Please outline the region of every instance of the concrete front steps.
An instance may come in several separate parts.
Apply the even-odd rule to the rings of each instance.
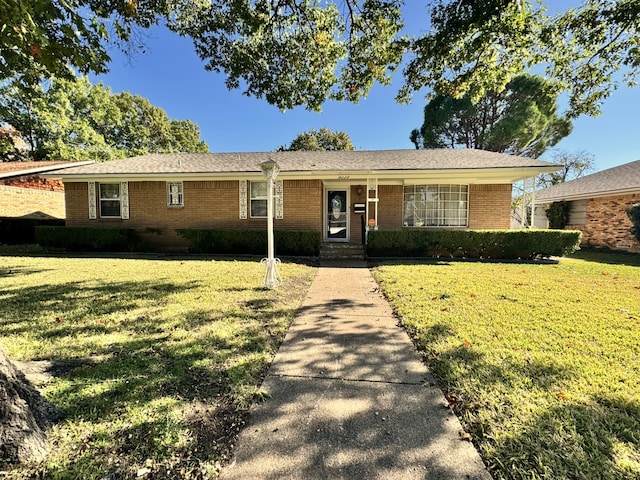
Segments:
[[[336,243],[324,242],[320,248],[320,254],[319,256],[321,260],[350,259],[357,259],[361,260],[364,259],[364,246],[360,243]]]

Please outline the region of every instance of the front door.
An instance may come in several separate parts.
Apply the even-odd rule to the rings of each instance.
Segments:
[[[326,215],[325,220],[326,224],[325,235],[325,241],[346,242],[349,240],[349,223],[347,190],[326,190]]]

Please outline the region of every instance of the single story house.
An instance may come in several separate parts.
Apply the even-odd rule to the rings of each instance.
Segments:
[[[52,178],[43,178],[42,174],[72,166],[76,167],[87,163],[52,161],[25,162],[15,161],[13,162],[0,162],[0,217],[47,218],[57,218],[61,219],[65,217],[64,187],[62,181]]]
[[[232,229],[266,229],[267,184],[260,165],[269,160],[276,161],[280,169],[275,182],[275,228],[285,230],[310,230],[322,232],[324,242],[362,244],[362,225],[375,229],[429,228],[509,229],[513,183],[542,173],[558,170],[558,166],[540,160],[471,149],[434,149],[426,150],[351,151],[296,151],[249,153],[154,154],[70,168],[49,175],[62,179],[65,188],[66,226],[120,226],[138,229],[141,233],[152,231],[155,242],[170,248],[185,247],[187,242],[174,232],[180,228]]]
[[[536,208],[536,226],[544,228],[548,225],[546,221],[545,212],[553,202],[565,201],[569,203],[570,210],[568,223],[564,228],[583,231],[582,244],[589,246],[636,252],[640,252],[640,244],[630,231],[633,225],[626,211],[635,204],[640,203],[640,160],[637,160],[570,181],[555,185],[546,189],[536,192],[535,202]]]

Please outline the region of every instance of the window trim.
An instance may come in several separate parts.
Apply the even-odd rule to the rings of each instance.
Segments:
[[[403,228],[468,228],[469,222],[469,193],[470,189],[468,184],[405,184],[403,188],[402,213],[402,222]],[[437,216],[436,224],[426,224],[426,218],[422,225],[415,225],[415,213],[413,219],[413,226],[404,221],[408,218],[406,213],[407,203],[406,196],[411,194],[407,189],[413,189],[414,196],[418,187],[427,189],[437,187],[437,199],[438,205],[435,211]],[[444,193],[454,193],[458,196],[456,200],[449,200],[455,202],[465,201],[464,212],[464,217],[457,216],[465,221],[463,224],[457,224],[453,225],[442,222],[447,219],[446,213],[448,209],[441,204],[447,201],[447,200],[442,200],[441,195]],[[451,192],[449,187],[457,187],[458,192]],[[466,193],[466,200],[461,200],[461,194]],[[443,187],[447,187],[449,191],[445,192]],[[456,210],[460,213],[460,209]]]
[[[254,184],[265,184],[265,192],[269,183],[265,180],[266,181],[250,181],[249,184],[249,196],[248,194],[249,200],[248,204],[249,210],[249,214],[250,218],[268,218],[268,210],[265,215],[253,215],[252,204],[254,200],[259,201],[264,201],[268,208],[268,191],[265,196],[253,197],[252,192],[252,188]]]
[[[98,200],[99,214],[100,218],[115,219],[119,219],[123,218],[122,214],[123,196],[123,191],[121,182],[100,182],[98,185]],[[103,208],[102,201],[107,201],[118,202],[118,215],[103,215]],[[102,185],[117,185],[118,189],[118,198],[111,197],[113,198],[102,197]]]
[[[184,185],[182,181],[166,181],[167,201],[167,207],[172,208],[184,208]],[[177,194],[179,202],[177,203],[172,203],[172,194],[171,189],[173,185],[179,185],[179,190]]]

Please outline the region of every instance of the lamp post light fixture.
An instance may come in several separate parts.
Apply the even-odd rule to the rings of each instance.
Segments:
[[[261,263],[266,263],[265,289],[275,289],[280,282],[277,266],[281,261],[274,257],[274,225],[273,223],[274,215],[273,211],[274,197],[273,193],[274,189],[274,182],[279,172],[279,165],[271,159],[261,163],[260,167],[267,181],[267,258],[262,258]]]

